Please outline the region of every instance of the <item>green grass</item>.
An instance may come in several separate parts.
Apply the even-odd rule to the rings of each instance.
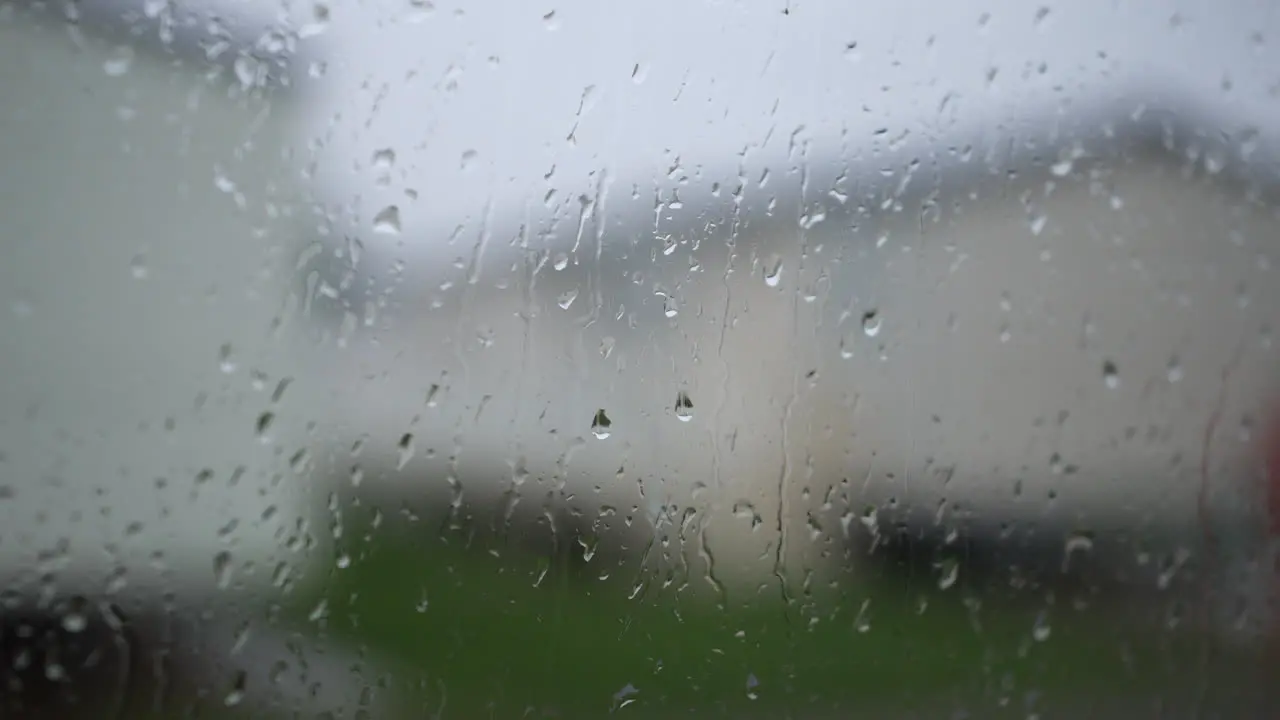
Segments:
[[[1114,607],[1074,608],[1064,597],[1049,605],[1043,593],[1022,595],[956,586],[942,591],[931,576],[914,580],[880,570],[785,605],[776,585],[718,608],[713,594],[680,593],[655,581],[636,598],[630,598],[636,579],[646,577],[635,565],[615,569],[608,581],[506,550],[499,556],[383,528],[353,550],[351,566],[334,572],[318,595],[309,593],[296,609],[296,620],[391,666],[396,691],[410,704],[405,716],[424,717],[443,708],[443,717],[597,717],[615,711],[635,716],[846,717],[855,710],[873,717],[914,707],[933,717],[963,706],[980,717],[1025,717],[1027,692],[1038,693],[1040,706],[1086,708],[1088,699],[1118,697],[1226,695],[1257,682],[1256,658],[1206,651],[1206,641],[1191,634],[1139,629]],[[1049,636],[1034,637],[1039,614],[1046,613]],[[636,691],[624,706],[614,695],[630,684]],[[322,596],[325,610],[311,617]]]

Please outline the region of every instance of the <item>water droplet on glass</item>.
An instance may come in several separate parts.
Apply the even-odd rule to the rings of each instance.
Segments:
[[[429,0],[409,0],[409,4],[413,11],[410,17],[410,21],[415,23],[424,21],[434,13],[435,9],[434,3]]]
[[[1092,535],[1086,532],[1076,532],[1069,536],[1064,544],[1062,570],[1064,573],[1069,570],[1072,557],[1076,554],[1087,554],[1093,551],[1094,541]]]
[[[567,267],[569,258],[565,253],[561,252],[556,255],[553,264],[553,268],[557,271],[562,271]]]
[[[693,416],[693,404],[690,398],[686,392],[679,391],[675,404],[675,411],[677,418],[684,422],[688,422],[692,420]]]
[[[140,254],[134,256],[130,263],[130,269],[132,277],[139,280],[145,279],[148,274],[148,269],[145,256]]]
[[[116,48],[113,52],[111,57],[104,61],[103,65],[103,69],[106,74],[111,77],[119,77],[128,73],[132,65],[134,57],[134,52],[131,47],[124,46]]]
[[[328,25],[331,15],[330,7],[322,3],[317,3],[313,6],[311,20],[298,29],[298,37],[304,39],[320,35],[324,32]]]
[[[229,374],[234,373],[236,369],[236,365],[233,358],[233,350],[231,344],[227,343],[221,346],[219,352],[219,369],[225,374]]]
[[[620,708],[630,703],[634,700],[631,698],[640,691],[633,684],[627,683],[624,687],[614,693],[613,698],[616,703],[620,703]]]
[[[399,458],[398,456],[397,470],[403,469],[412,458],[415,452],[414,437],[412,433],[406,433],[400,439],[397,445]]]
[[[289,462],[290,470],[296,474],[301,475],[305,473],[309,467],[310,455],[307,449],[303,448],[294,453]]]
[[[235,76],[241,87],[246,89],[261,86],[265,80],[266,68],[263,62],[248,53],[244,53],[236,57],[233,63],[233,69]]]
[[[865,599],[861,605],[859,611],[854,620],[854,627],[859,634],[864,634],[870,631],[871,627],[870,617],[868,611],[870,604],[870,599]]]
[[[864,313],[862,320],[862,326],[864,334],[869,337],[874,337],[878,335],[881,329],[881,320],[877,310],[873,309]]]
[[[232,572],[231,573],[232,557],[228,551],[220,551],[214,556],[213,567],[216,582],[219,589],[226,589],[230,584]]]
[[[258,418],[255,424],[255,434],[260,438],[265,439],[274,421],[275,417],[274,413],[270,412],[263,412]]]
[[[1177,357],[1170,359],[1167,370],[1167,378],[1170,383],[1178,383],[1183,377],[1183,370]]]
[[[1044,642],[1049,639],[1051,632],[1051,628],[1046,613],[1043,611],[1037,615],[1032,631],[1032,636],[1035,641],[1040,642]]]
[[[757,688],[759,687],[760,683],[757,677],[752,672],[747,676],[746,685],[747,697],[752,700],[758,699],[758,695]]]
[[[598,540],[595,538],[588,539],[580,536],[577,541],[582,550],[582,556],[583,562],[588,563],[593,559],[597,549]]]
[[[1043,215],[1036,215],[1030,219],[1030,229],[1033,235],[1038,236],[1043,232],[1047,223],[1047,218]]]
[[[1112,361],[1108,360],[1103,363],[1103,376],[1106,387],[1110,389],[1115,389],[1119,387],[1120,381],[1116,364]]]
[[[937,564],[939,574],[938,587],[942,590],[946,590],[952,587],[956,582],[958,578],[960,566],[958,561],[953,558],[947,558]]]
[[[63,616],[61,624],[64,630],[70,633],[78,633],[82,632],[86,629],[88,622],[84,614],[74,611],[70,611]]]
[[[577,289],[572,289],[560,294],[557,300],[558,306],[563,310],[568,310],[572,305],[578,296],[579,292]]]
[[[468,149],[462,153],[460,160],[460,169],[465,172],[470,170],[475,164],[478,158],[478,153],[474,150]]]
[[[596,438],[601,439],[605,439],[609,437],[611,433],[610,429],[612,424],[604,409],[599,409],[594,416],[591,429]]]
[[[396,235],[400,233],[402,228],[399,208],[395,205],[389,205],[378,212],[373,219],[373,230],[378,233]]]
[[[238,705],[244,700],[247,681],[247,673],[244,671],[238,671],[233,682],[231,689],[224,698],[224,705],[228,707],[233,707]]]
[[[385,148],[375,151],[372,157],[372,163],[374,168],[381,171],[389,171],[394,167],[396,159],[396,154],[394,150],[390,148]]]
[[[841,340],[839,350],[841,358],[846,360],[850,359],[854,356],[854,352],[855,341],[851,334],[846,334]]]
[[[314,622],[320,622],[328,617],[327,599],[322,598],[311,611],[308,616],[309,621]]]
[[[768,287],[776,287],[779,285],[783,269],[783,263],[781,258],[774,257],[765,268],[764,278],[765,282]]]

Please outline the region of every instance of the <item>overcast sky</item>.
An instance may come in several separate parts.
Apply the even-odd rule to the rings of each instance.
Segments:
[[[1137,94],[1184,98],[1214,113],[1225,131],[1256,124],[1267,142],[1277,104],[1269,91],[1280,79],[1278,6],[1262,1],[1125,2],[1094,0],[1041,4],[1009,0],[986,2],[769,0],[760,2],[658,0],[644,3],[554,2],[418,3],[402,0],[328,5],[327,22],[317,22],[312,3],[296,3],[283,10],[303,33],[302,49],[328,64],[324,76],[310,81],[305,137],[325,137],[318,167],[325,192],[339,202],[359,201],[367,217],[387,202],[403,201],[406,187],[418,192],[420,201],[406,204],[405,224],[447,227],[491,202],[509,207],[542,197],[549,185],[568,193],[590,192],[593,173],[606,167],[615,180],[645,181],[666,170],[677,155],[686,169],[701,166],[721,175],[736,166],[738,152],[752,146],[758,162],[786,158],[793,132],[811,143],[811,158],[839,157],[842,141],[847,152],[870,142],[875,131],[943,145],[962,144],[999,123]],[[388,148],[396,153],[393,182],[380,186],[369,167],[375,151]]]

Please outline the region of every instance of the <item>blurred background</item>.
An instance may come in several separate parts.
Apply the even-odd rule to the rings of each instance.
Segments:
[[[1274,717],[1280,710],[1274,675],[1280,655],[1280,376],[1272,330],[1280,311],[1272,257],[1280,251],[1279,18],[1268,2],[798,2],[520,3],[0,0],[0,296],[0,717],[261,718],[750,717],[830,718]]]

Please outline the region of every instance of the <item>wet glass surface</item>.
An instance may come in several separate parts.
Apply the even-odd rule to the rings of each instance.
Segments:
[[[1280,649],[1280,487],[1275,260],[1278,225],[1275,12],[1254,4],[885,3],[449,5],[422,2],[7,3],[0,8],[0,208],[0,399],[0,715],[7,717],[1060,717],[1270,717],[1280,706],[1272,678]]]

